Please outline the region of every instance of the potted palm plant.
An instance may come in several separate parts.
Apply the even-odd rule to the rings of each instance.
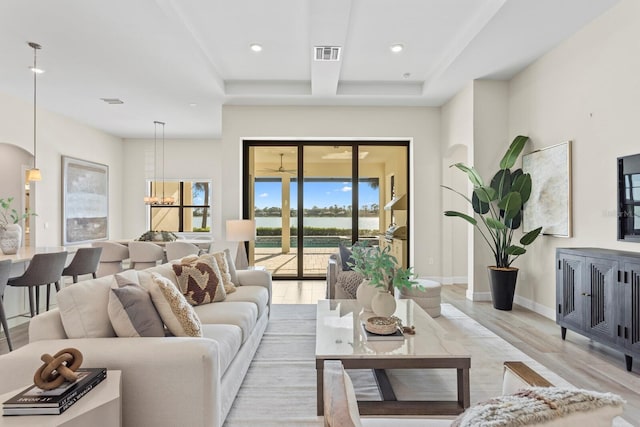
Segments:
[[[443,187],[460,195],[470,203],[478,219],[457,211],[444,211],[445,216],[462,218],[474,226],[491,249],[495,260],[495,266],[488,266],[493,305],[496,309],[511,310],[514,296],[518,270],[511,265],[518,257],[526,253],[525,247],[535,241],[541,231],[542,227],[529,231],[520,238],[519,245],[513,243],[514,231],[521,226],[523,209],[531,194],[531,176],[520,169],[511,170],[529,138],[525,136],[516,136],[500,162],[500,168],[487,185],[473,167],[460,163],[451,165],[466,173],[474,188],[471,199],[450,187]]]

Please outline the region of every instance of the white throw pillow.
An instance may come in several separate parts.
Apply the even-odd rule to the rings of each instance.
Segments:
[[[185,336],[202,337],[202,326],[200,320],[192,307],[177,287],[168,279],[156,273],[152,273],[153,284],[150,288],[150,292],[153,303],[164,323],[172,334],[176,336]]]
[[[112,275],[74,284],[61,289],[56,296],[62,322],[67,338],[100,338],[117,336],[110,322],[107,310],[111,286],[115,281]]]
[[[120,275],[116,275],[117,286],[112,286],[109,296],[108,314],[113,327],[118,337],[164,337],[164,329],[162,320],[153,304],[150,296],[147,290],[136,284],[123,279]]]

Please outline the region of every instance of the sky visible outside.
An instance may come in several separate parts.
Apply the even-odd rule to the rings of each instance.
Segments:
[[[304,192],[304,202],[305,208],[310,208],[314,206],[321,207],[328,207],[338,205],[339,207],[351,205],[352,191],[351,182],[347,181],[343,182],[336,181],[330,182],[320,182],[314,181],[305,183]],[[281,207],[281,182],[272,182],[256,181],[255,186],[255,206],[261,209],[268,207]],[[379,204],[379,189],[373,189],[368,183],[362,182],[359,185],[359,197],[361,206],[366,205]],[[291,202],[290,206],[295,207],[297,204],[297,182],[291,182]]]

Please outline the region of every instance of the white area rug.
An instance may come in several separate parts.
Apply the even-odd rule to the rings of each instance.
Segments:
[[[225,423],[225,427],[252,426],[270,427],[287,426],[323,426],[322,417],[316,417],[315,324],[316,305],[274,305],[269,325]],[[503,361],[508,360],[526,362],[530,367],[556,385],[569,387],[569,383],[449,304],[442,304],[442,317],[434,319],[444,328],[463,342],[471,354],[470,387],[472,404],[501,394]],[[388,374],[399,399],[408,396],[429,400],[440,399],[456,399],[455,370],[394,370]],[[370,372],[360,370],[349,372],[352,377],[360,399],[378,400],[376,387]],[[615,426],[631,426],[620,419],[616,419]]]

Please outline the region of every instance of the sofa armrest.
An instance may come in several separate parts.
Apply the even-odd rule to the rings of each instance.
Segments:
[[[554,385],[524,363],[517,361],[504,361],[503,384],[502,394],[504,395],[513,394],[522,388],[531,386],[544,387],[551,387]]]
[[[29,342],[57,339],[66,339],[67,336],[63,326],[59,309],[56,308],[37,315],[30,320],[29,327]]]
[[[186,338],[178,337],[148,338],[101,338],[50,340],[33,342],[10,353],[0,356],[0,375],[3,392],[27,386],[32,380],[33,374],[41,364],[40,357],[43,353],[54,354],[64,348],[75,347],[83,353],[83,367],[103,367],[122,371],[122,396],[123,425],[135,426],[150,425],[174,425],[221,426],[220,389],[219,347],[216,341],[204,338]],[[184,392],[184,384],[189,384],[189,393]]]
[[[330,255],[328,261],[326,279],[327,283],[326,296],[327,299],[335,299],[335,286],[337,282],[337,276],[342,268],[340,259],[339,254],[335,253]]]
[[[272,301],[272,278],[271,273],[265,270],[237,270],[238,286],[261,286],[265,287],[268,291],[269,296],[268,305],[270,314],[270,309]]]

